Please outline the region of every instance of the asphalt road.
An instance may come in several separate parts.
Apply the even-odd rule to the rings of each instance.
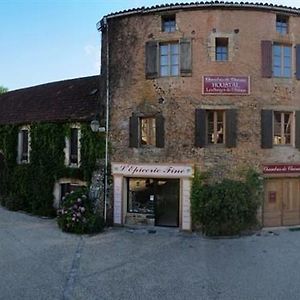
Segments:
[[[150,233],[145,229],[131,229],[125,228],[111,229],[102,234],[91,236],[79,236],[63,233],[58,229],[54,220],[43,219],[5,210],[0,207],[0,299],[23,299],[123,299],[236,299],[240,300],[247,299],[300,299],[300,231],[291,232],[285,228],[271,233],[264,231],[254,236],[232,239],[207,239],[198,235],[182,233],[173,229],[158,228],[156,233]]]

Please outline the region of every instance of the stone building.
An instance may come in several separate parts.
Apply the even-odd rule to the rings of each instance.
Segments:
[[[202,171],[210,171],[215,179],[227,177],[236,178],[241,170],[251,167],[260,172],[265,178],[264,190],[265,194],[261,217],[264,226],[275,226],[300,224],[300,34],[300,9],[257,3],[224,3],[217,1],[156,6],[119,12],[105,16],[97,25],[102,34],[102,76],[107,79],[108,100],[110,113],[110,132],[112,172],[114,181],[114,224],[137,223],[179,227],[184,230],[191,230],[190,205],[191,180],[195,166]]]

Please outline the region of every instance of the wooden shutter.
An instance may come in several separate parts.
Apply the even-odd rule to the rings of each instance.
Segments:
[[[206,136],[207,132],[206,125],[206,110],[202,109],[196,109],[195,114],[195,146],[198,147],[204,147],[206,144]]]
[[[273,146],[273,111],[271,110],[262,110],[261,113],[261,147],[266,149],[267,148],[272,148]]]
[[[191,43],[191,39],[183,38],[181,39],[180,40],[180,75],[183,76],[191,76],[192,74],[192,56]]]
[[[136,116],[131,116],[129,122],[129,147],[131,147],[135,148],[139,147],[139,118]]]
[[[232,148],[236,147],[237,133],[237,110],[235,109],[230,109],[225,111],[225,137],[226,147],[231,148]]]
[[[300,44],[297,44],[296,47],[296,79],[299,80],[300,80]]]
[[[155,41],[151,41],[147,42],[145,47],[146,59],[146,78],[149,79],[157,78],[158,76],[158,43]]]
[[[296,111],[295,116],[295,147],[300,150],[300,111]]]
[[[70,162],[76,164],[78,163],[78,129],[76,128],[71,128],[70,148]]]
[[[272,76],[272,42],[270,41],[261,41],[261,56],[262,62],[261,60],[262,65],[261,66],[262,77],[269,78],[273,77]]]
[[[164,124],[164,117],[160,114],[158,115],[157,115],[155,119],[156,129],[156,147],[161,148],[165,147],[164,146],[165,135]]]

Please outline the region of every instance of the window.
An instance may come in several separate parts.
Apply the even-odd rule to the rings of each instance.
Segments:
[[[179,76],[179,44],[177,43],[170,43],[166,44],[160,44],[160,76],[164,77],[165,76]]]
[[[215,60],[218,61],[227,61],[228,59],[228,38],[216,38],[215,44],[216,42],[215,49]]]
[[[277,15],[276,18],[276,31],[281,34],[284,35],[288,33],[288,17],[286,16],[281,15]]]
[[[293,114],[289,112],[274,112],[273,123],[274,121],[274,127],[273,144],[276,145],[283,145],[281,144],[289,145],[292,143],[291,138]]]
[[[209,145],[223,145],[228,148],[232,148],[236,147],[237,141],[237,109],[232,108],[226,109],[196,109],[195,114],[195,146],[203,148]]]
[[[156,144],[156,129],[155,118],[141,118],[140,121],[141,130],[140,128],[141,136],[141,141],[140,141],[142,146],[145,145],[155,146]]]
[[[167,16],[163,16],[162,19],[162,31],[170,33],[171,32],[175,32],[176,30],[176,20],[175,15],[171,15]]]
[[[130,118],[129,125],[129,134],[130,132],[129,141],[129,146],[134,148],[145,147],[151,147],[164,148],[164,118],[160,113],[155,116],[142,116],[140,117],[133,114]]]
[[[19,131],[18,138],[18,163],[29,163],[30,142],[30,136],[29,129],[28,127],[24,127]]]
[[[225,130],[225,125],[224,127],[225,121],[225,112],[221,110],[212,111],[208,110],[206,116],[207,114],[207,140],[208,144],[224,144]]]
[[[292,47],[287,45],[275,44],[273,46],[273,76],[278,77],[287,77],[287,78],[291,77],[292,73]]]
[[[65,157],[65,163],[67,166],[74,167],[79,167],[80,163],[80,141],[81,135],[80,126],[77,126],[73,125],[70,130],[70,136],[66,138]]]
[[[78,189],[85,187],[84,185],[68,183],[61,183],[60,186],[60,203],[63,203],[64,200],[66,195],[72,192],[77,190]]]

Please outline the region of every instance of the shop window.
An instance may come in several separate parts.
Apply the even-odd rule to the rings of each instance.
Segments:
[[[19,132],[18,137],[18,156],[17,160],[19,164],[25,163],[29,163],[30,153],[30,132],[29,127],[22,127]]]
[[[292,73],[292,47],[287,45],[275,44],[273,46],[273,76],[276,77],[291,77]]]
[[[140,117],[133,115],[130,119],[130,138],[129,143],[130,147],[138,148],[141,147],[153,147],[164,148],[164,120],[163,115],[159,114],[155,116]]]
[[[288,33],[288,16],[281,15],[277,15],[276,18],[276,31],[281,34],[284,35]]]
[[[79,167],[80,163],[80,143],[81,133],[80,126],[74,126],[76,125],[70,127],[70,135],[66,138],[65,157],[65,163],[67,166],[74,167]]]
[[[171,42],[161,43],[157,41],[150,41],[146,43],[145,56],[146,54],[146,66],[145,70],[147,79],[152,79],[160,77],[177,76],[192,76],[192,66],[191,43],[191,39],[183,38],[176,42]]]
[[[291,138],[293,119],[293,114],[289,112],[274,112],[273,121],[274,130],[273,143],[275,145],[282,145],[282,144],[286,145],[290,145],[291,143]]]
[[[160,44],[159,48],[160,50],[160,75],[161,77],[170,76],[178,76],[179,74],[179,44],[177,43],[168,43],[166,44]]]
[[[228,38],[216,38],[215,45],[215,60],[218,61],[227,61],[228,59]]]
[[[162,31],[165,32],[171,33],[176,31],[176,19],[175,15],[169,15],[165,16],[162,16]]]
[[[153,190],[154,180],[152,179],[132,178],[128,178],[128,195],[127,212],[132,213],[148,214],[154,217],[154,194]]]
[[[236,109],[220,110],[214,110],[196,109],[195,132],[195,147],[204,147],[208,145],[224,145],[229,148],[236,147],[236,137],[237,115]]]

